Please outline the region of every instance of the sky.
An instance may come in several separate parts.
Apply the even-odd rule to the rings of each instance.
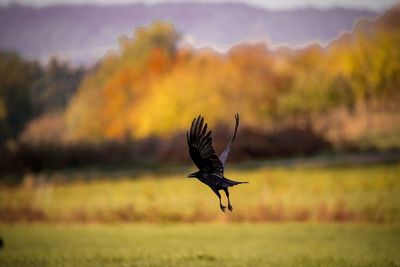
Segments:
[[[390,7],[395,4],[400,3],[400,0],[0,0],[0,5],[18,4],[25,5],[42,6],[60,4],[111,4],[144,3],[148,3],[148,4],[164,2],[240,2],[272,9],[283,9],[303,7],[317,7],[321,8],[336,7],[346,7],[367,9],[379,11],[382,11]]]

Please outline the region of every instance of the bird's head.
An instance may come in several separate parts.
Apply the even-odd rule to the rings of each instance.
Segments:
[[[200,176],[199,171],[197,172],[195,172],[188,175],[187,178],[199,178]]]

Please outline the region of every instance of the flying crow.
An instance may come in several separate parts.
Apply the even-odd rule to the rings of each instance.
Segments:
[[[227,158],[230,151],[231,145],[235,139],[239,123],[239,114],[235,115],[236,122],[235,131],[232,139],[218,158],[213,148],[212,144],[211,131],[207,131],[207,123],[204,123],[204,119],[201,115],[194,119],[191,125],[190,132],[187,132],[187,140],[189,148],[189,153],[192,160],[199,169],[199,171],[192,173],[187,176],[189,178],[196,178],[210,187],[217,196],[218,196],[221,210],[225,213],[226,206],[222,205],[219,190],[224,190],[228,200],[228,209],[232,212],[232,206],[230,202],[228,188],[229,187],[248,182],[240,182],[231,180],[224,177],[224,166]]]

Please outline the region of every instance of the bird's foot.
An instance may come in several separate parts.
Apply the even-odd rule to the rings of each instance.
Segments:
[[[233,208],[231,204],[229,202],[228,207],[228,208],[232,213]]]
[[[225,212],[226,208],[227,207],[221,204],[220,207],[223,212]]]

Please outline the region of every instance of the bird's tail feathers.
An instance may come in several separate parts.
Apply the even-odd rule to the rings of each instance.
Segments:
[[[243,182],[235,182],[238,184],[246,184],[250,182],[245,181]]]
[[[225,178],[224,179],[225,184],[226,182],[226,186],[235,186],[235,185],[248,183],[250,182],[235,181]]]

